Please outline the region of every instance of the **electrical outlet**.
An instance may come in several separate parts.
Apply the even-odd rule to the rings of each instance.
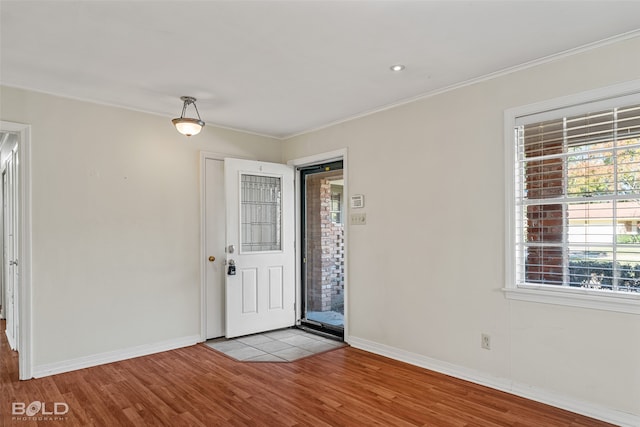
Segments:
[[[490,350],[490,336],[487,334],[481,334],[481,348],[485,349]]]

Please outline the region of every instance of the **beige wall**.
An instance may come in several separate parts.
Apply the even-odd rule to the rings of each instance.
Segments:
[[[365,194],[367,225],[349,227],[348,323],[351,336],[449,363],[493,377],[627,413],[640,414],[640,316],[507,300],[501,290],[504,286],[505,186],[503,115],[505,109],[640,78],[640,37],[482,82],[288,140],[284,146],[283,161],[348,147],[348,182],[350,194]],[[491,351],[480,348],[480,333],[491,334]]]
[[[207,126],[200,135],[188,138],[177,133],[167,118],[10,88],[2,87],[0,120],[32,124],[33,298],[34,366],[40,366],[200,334],[200,235],[199,154],[201,150],[271,161],[280,159],[280,141]]]

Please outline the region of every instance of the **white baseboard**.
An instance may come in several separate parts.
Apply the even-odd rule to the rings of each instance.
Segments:
[[[495,389],[569,411],[624,427],[635,427],[640,426],[640,415],[623,412],[559,394],[543,389],[523,384],[519,384],[504,378],[494,377],[485,373],[396,348],[353,336],[349,336],[345,339],[352,347],[360,349],[451,376]]]
[[[16,344],[13,337],[9,334],[8,330],[5,329],[5,335],[7,339],[9,346],[10,349],[12,350],[16,350]]]
[[[125,349],[107,352],[48,364],[33,367],[33,377],[38,378],[72,371],[133,358],[175,349],[193,345],[201,341],[199,335],[193,335],[164,341],[152,344],[146,344]]]

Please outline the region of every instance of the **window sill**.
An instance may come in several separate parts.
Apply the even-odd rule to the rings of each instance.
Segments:
[[[521,285],[516,288],[502,288],[507,299],[577,307],[640,315],[640,294],[614,293],[603,291],[561,287],[555,288],[549,286]]]

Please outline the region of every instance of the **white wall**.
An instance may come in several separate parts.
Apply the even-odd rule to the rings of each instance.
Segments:
[[[640,316],[507,300],[501,290],[505,285],[504,261],[505,205],[503,114],[506,109],[634,79],[640,77],[640,37],[481,82],[285,141],[283,161],[348,147],[349,193],[365,194],[367,225],[349,227],[349,331],[352,338],[441,361],[487,378],[497,378],[503,384],[513,383],[616,412],[640,415]],[[490,333],[492,349],[488,351],[480,348],[480,333]]]
[[[207,126],[200,135],[188,138],[177,133],[167,118],[10,88],[1,87],[0,120],[32,124],[33,250],[33,331],[35,368],[80,358],[200,335],[200,229],[199,154],[201,150],[271,161],[280,159],[280,141]]]

